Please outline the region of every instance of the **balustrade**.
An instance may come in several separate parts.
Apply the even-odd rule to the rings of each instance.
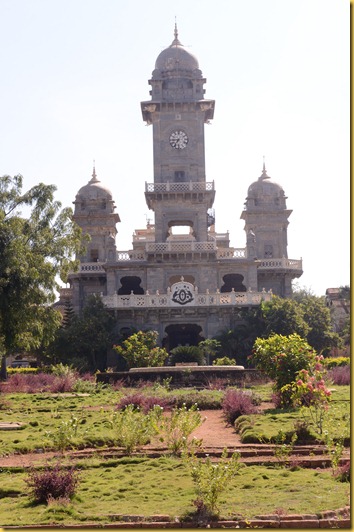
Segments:
[[[191,307],[204,307],[217,306],[221,307],[232,306],[252,306],[259,305],[262,300],[269,301],[272,296],[271,292],[240,292],[220,293],[220,292],[200,294],[196,288],[193,292],[191,300],[184,304],[178,303],[172,299],[173,297],[172,293],[162,294],[157,293],[153,295],[148,293],[143,295],[132,294],[128,295],[121,295],[115,294],[108,296],[102,296],[102,300],[106,307],[111,309],[120,308],[142,308]]]
[[[145,191],[152,193],[166,193],[171,192],[175,193],[192,192],[197,192],[214,191],[214,182],[177,182],[155,183],[145,183]]]
[[[263,259],[258,261],[258,268],[261,269],[263,268],[268,269],[270,268],[275,269],[297,269],[302,270],[302,260],[289,259],[284,257],[282,258],[277,258]]]

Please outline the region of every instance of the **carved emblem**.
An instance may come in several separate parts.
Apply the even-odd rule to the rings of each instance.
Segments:
[[[184,305],[189,303],[194,300],[193,293],[191,287],[193,286],[189,283],[185,283],[181,282],[177,283],[173,286],[172,301],[181,305]]]

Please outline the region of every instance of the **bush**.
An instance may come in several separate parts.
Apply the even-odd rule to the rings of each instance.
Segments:
[[[222,400],[221,397],[222,394],[217,392],[211,393],[210,392],[201,390],[201,391],[192,392],[174,396],[173,402],[176,407],[181,407],[185,404],[189,408],[196,404],[200,410],[209,410],[220,409]]]
[[[52,499],[71,499],[74,495],[78,485],[79,479],[79,472],[74,468],[65,469],[59,464],[52,467],[48,466],[43,470],[38,471],[33,469],[29,472],[28,476],[25,480],[30,492],[30,496],[38,503],[46,502],[47,503]]]
[[[122,345],[117,345],[112,348],[124,358],[129,368],[136,367],[158,367],[163,365],[168,355],[166,350],[157,346],[158,332],[149,330],[145,332],[139,331],[123,341]]]
[[[350,468],[351,461],[347,459],[342,465],[338,467],[335,473],[335,477],[338,481],[343,482],[350,482],[350,474],[351,466]]]
[[[140,393],[135,394],[127,395],[121,399],[117,406],[117,410],[123,410],[129,405],[133,405],[134,408],[137,408],[144,413],[147,413],[157,405],[165,409],[170,407],[171,403],[170,399],[154,396],[145,395]]]
[[[0,391],[6,391],[8,393],[36,393],[47,392],[52,393],[71,392],[75,382],[75,377],[71,374],[60,376],[44,373],[39,373],[37,374],[14,374],[10,376],[5,384],[0,384]]]
[[[224,417],[228,423],[228,424],[233,425],[235,421],[239,416],[244,415],[256,413],[257,411],[256,407],[252,399],[252,394],[238,390],[230,389],[225,394],[224,398],[222,402],[222,408]]]
[[[201,349],[197,346],[178,346],[171,350],[171,363],[174,364],[179,363],[196,362],[200,365],[204,365],[205,361],[203,353]]]
[[[279,391],[282,387],[295,381],[297,372],[304,369],[308,370],[315,365],[316,359],[316,353],[306,341],[296,334],[285,336],[275,334],[266,339],[259,338],[255,341],[253,353],[250,358],[255,367],[265,372],[270,378],[274,380],[274,390]]]
[[[350,385],[351,383],[351,373],[349,364],[344,366],[340,366],[334,367],[330,370],[328,372],[327,376],[330,381],[335,385]]]
[[[327,357],[323,359],[322,363],[328,370],[336,367],[340,367],[350,365],[350,358],[348,357]]]
[[[220,358],[218,358],[213,361],[213,365],[218,365],[216,366],[222,365],[231,366],[235,366],[236,364],[236,360],[234,359],[232,359],[226,356]]]

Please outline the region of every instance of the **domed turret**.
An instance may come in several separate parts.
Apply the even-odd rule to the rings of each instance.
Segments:
[[[182,74],[190,76],[192,75],[201,77],[201,72],[199,69],[198,59],[191,53],[185,49],[179,40],[178,37],[177,27],[175,25],[174,39],[171,45],[160,53],[155,64],[155,69],[153,73],[153,78],[160,77],[166,75],[170,75],[174,72],[177,76]]]
[[[76,200],[89,200],[106,199],[112,202],[112,194],[110,190],[101,184],[100,180],[98,179],[95,170],[94,166],[92,177],[90,181],[85,186],[81,187],[76,196]]]
[[[286,209],[286,199],[283,188],[277,183],[270,181],[271,177],[267,175],[265,164],[263,162],[263,170],[261,176],[249,186],[245,206],[246,210],[255,208],[260,209]]]
[[[86,255],[79,258],[84,262],[105,262],[115,259],[116,252],[115,237],[117,233],[116,225],[120,220],[119,215],[115,212],[115,206],[111,191],[102,184],[97,177],[94,166],[91,180],[85,186],[81,187],[77,194],[74,202],[75,208],[73,220],[81,227],[84,234],[89,234],[91,239],[86,248]]]

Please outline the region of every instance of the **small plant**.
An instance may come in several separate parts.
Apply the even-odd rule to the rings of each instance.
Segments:
[[[213,365],[219,366],[222,365],[231,366],[235,366],[236,364],[236,360],[232,358],[232,359],[226,356],[220,358],[216,358],[213,362]]]
[[[283,464],[283,463],[287,464],[289,460],[289,456],[292,454],[295,444],[297,440],[297,436],[296,432],[293,433],[291,439],[289,443],[287,443],[287,435],[284,431],[280,430],[279,431],[275,439],[275,448],[274,455],[278,461],[278,463]]]
[[[128,454],[131,454],[137,447],[149,443],[153,435],[157,434],[159,427],[159,423],[163,410],[160,406],[155,406],[146,414],[145,414],[131,404],[128,404],[124,410],[116,411],[113,414],[111,420],[111,425],[114,429],[116,433],[116,439],[117,445],[123,447]]]
[[[193,480],[196,498],[193,504],[197,507],[196,511],[197,517],[211,518],[219,515],[219,509],[218,505],[221,494],[227,490],[232,479],[238,474],[240,467],[239,458],[241,454],[234,452],[228,459],[228,451],[225,447],[218,462],[213,463],[208,455],[205,460],[198,459],[194,454],[185,454],[184,458]]]
[[[239,416],[244,415],[252,414],[257,412],[257,409],[252,399],[252,394],[238,390],[230,389],[226,391],[224,398],[222,402],[222,408],[224,417],[228,424],[233,425],[235,421]]]
[[[339,465],[337,469],[334,473],[335,478],[339,481],[342,482],[350,482],[350,471],[351,469],[350,464],[351,464],[350,460],[346,460],[340,467]]]
[[[59,464],[52,466],[48,466],[42,470],[31,469],[25,481],[29,489],[30,496],[38,503],[47,503],[54,499],[57,500],[70,500],[75,494],[79,481],[79,472],[74,468],[64,468]]]
[[[72,414],[69,420],[65,421],[61,421],[55,432],[48,431],[47,435],[53,442],[55,448],[63,452],[67,449],[74,447],[74,439],[77,437],[79,425],[82,423],[83,418],[75,416]],[[52,417],[59,417],[57,414]]]
[[[174,408],[168,416],[165,416],[160,419],[160,428],[162,435],[159,441],[165,441],[169,450],[175,455],[179,454],[182,451],[186,450],[194,445],[200,445],[201,443],[198,439],[188,440],[191,433],[205,421],[202,418],[197,405],[195,404],[188,408],[185,404],[178,408]]]

